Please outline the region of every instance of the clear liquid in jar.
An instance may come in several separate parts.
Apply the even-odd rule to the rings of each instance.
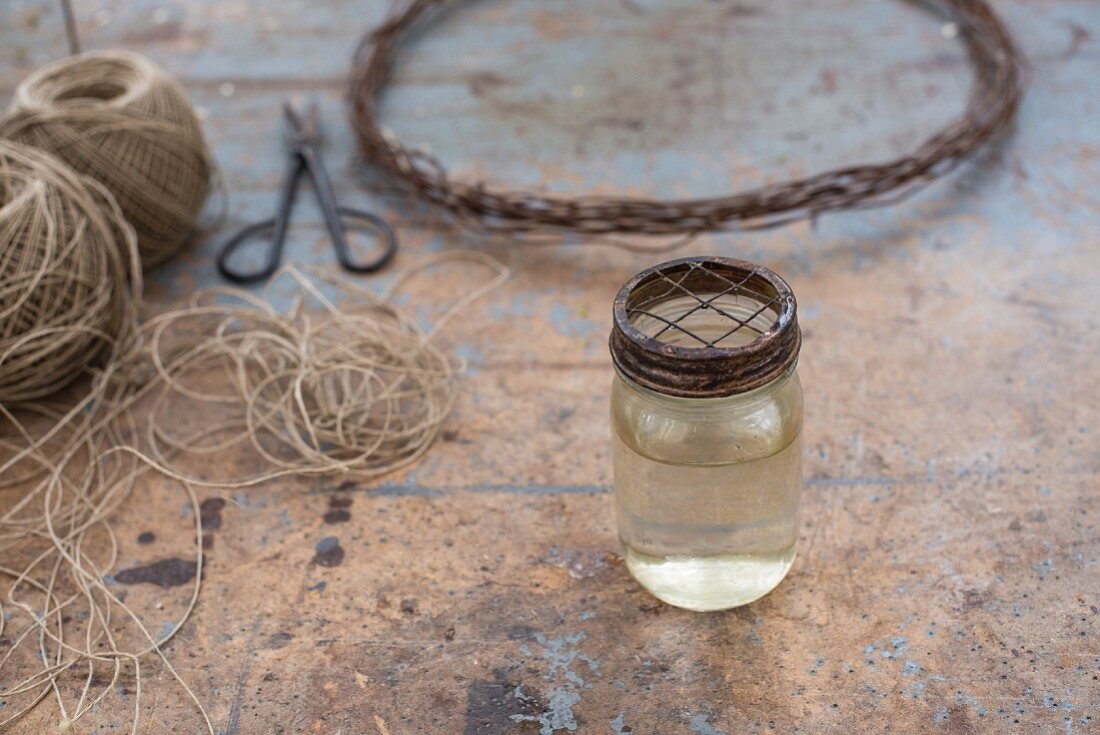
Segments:
[[[727,464],[672,464],[642,456],[615,434],[614,443],[616,513],[626,564],[636,580],[654,596],[674,606],[699,611],[727,609],[753,602],[776,587],[789,570],[796,554],[801,477],[801,433],[778,452],[761,458]]]

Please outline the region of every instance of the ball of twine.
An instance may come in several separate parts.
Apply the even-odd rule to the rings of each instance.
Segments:
[[[196,113],[181,86],[171,75],[141,55],[120,51],[105,51],[70,57],[41,68],[20,84],[0,125],[0,135],[53,153],[80,173],[94,177],[108,188],[137,233],[141,264],[147,269],[176,253],[194,230],[211,184],[212,162]]]
[[[135,237],[112,198],[95,182],[78,175],[59,160],[41,151],[0,139],[0,404],[16,404],[40,398],[63,387],[85,368],[105,356],[130,331],[140,285]],[[133,279],[127,278],[130,270],[136,271]]]

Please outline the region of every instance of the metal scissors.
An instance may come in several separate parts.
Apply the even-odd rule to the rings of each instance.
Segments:
[[[391,260],[397,249],[397,237],[389,223],[376,214],[341,206],[336,203],[331,181],[321,160],[319,150],[320,138],[319,111],[316,102],[311,103],[305,116],[299,114],[287,101],[284,105],[284,141],[290,157],[290,164],[283,182],[278,210],[275,216],[247,226],[238,232],[225,243],[218,257],[218,269],[224,277],[237,283],[248,283],[265,279],[276,271],[282,259],[291,212],[302,176],[307,173],[312,181],[338,259],[343,269],[358,273],[370,273],[381,269]],[[233,269],[228,261],[243,243],[272,231],[272,239],[266,262],[261,269],[249,272]],[[382,248],[381,254],[369,262],[356,262],[352,257],[345,233],[345,225],[353,222],[366,226],[376,232]]]

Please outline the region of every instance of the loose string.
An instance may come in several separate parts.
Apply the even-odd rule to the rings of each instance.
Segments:
[[[51,697],[57,704],[60,732],[68,732],[123,681],[135,681],[130,734],[139,732],[143,660],[155,657],[195,705],[210,735],[215,729],[201,700],[166,657],[164,650],[193,613],[202,585],[202,522],[196,488],[245,488],[287,476],[343,475],[360,479],[376,478],[416,462],[431,445],[455,401],[457,380],[466,364],[436,343],[439,329],[510,276],[508,268],[482,253],[461,251],[434,256],[397,276],[381,294],[316,268],[287,266],[274,276],[262,298],[230,287],[199,292],[182,308],[148,319],[91,380],[89,392],[70,405],[45,400],[14,410],[0,403],[0,424],[9,430],[0,440],[0,493],[22,493],[0,517],[0,559],[31,558],[25,565],[0,564],[10,583],[0,602],[0,639],[8,626],[16,629],[0,659],[0,682],[15,678],[9,671],[36,670],[14,684],[0,685],[1,698],[22,703],[0,722],[1,732]],[[192,511],[195,575],[185,607],[163,636],[153,636],[136,610],[108,587],[107,578],[120,559],[112,518],[153,475],[178,485]],[[472,264],[489,272],[483,284],[458,298],[429,327],[422,327],[394,302],[411,279],[441,265]],[[253,475],[208,479],[187,471],[185,459],[249,451],[270,468]],[[179,401],[200,402],[214,419],[190,434],[174,430],[170,419]],[[281,313],[270,302],[290,287],[289,307]]]

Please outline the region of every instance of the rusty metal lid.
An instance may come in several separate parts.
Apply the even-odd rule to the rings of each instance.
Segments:
[[[610,350],[614,362],[621,373],[640,385],[666,395],[697,398],[723,397],[753,390],[780,376],[796,362],[801,344],[795,297],[787,283],[772,270],[748,262],[714,256],[696,256],[669,261],[639,273],[622,287],[614,302]]]

